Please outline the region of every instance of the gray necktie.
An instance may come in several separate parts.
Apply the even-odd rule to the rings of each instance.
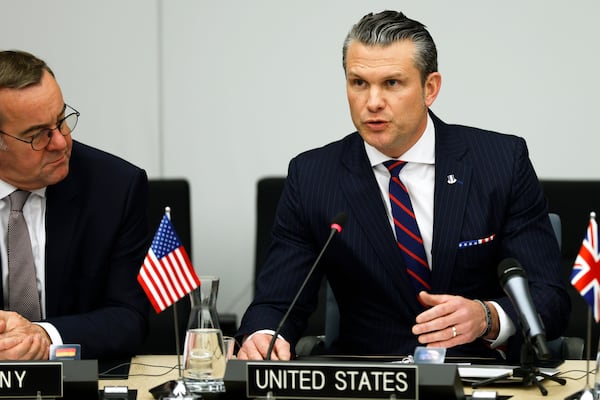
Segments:
[[[9,310],[14,311],[32,321],[39,321],[41,317],[40,299],[37,287],[36,276],[31,244],[28,229],[22,211],[23,205],[31,193],[26,191],[18,190],[9,195],[10,212],[8,224],[8,239],[7,243],[9,280],[8,279]]]

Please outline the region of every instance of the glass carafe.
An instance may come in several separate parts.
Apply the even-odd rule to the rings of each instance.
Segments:
[[[222,334],[220,328],[216,306],[219,283],[219,278],[215,276],[199,276],[200,286],[190,293],[191,305],[191,311],[189,316],[184,349],[184,361],[183,380],[188,393],[199,395],[208,392],[223,392],[225,389],[223,380],[226,362],[226,356]]]
[[[191,310],[188,322],[187,329],[220,329],[219,321],[216,306],[219,284],[219,278],[215,276],[199,276],[200,282],[200,286],[190,293],[191,305]]]

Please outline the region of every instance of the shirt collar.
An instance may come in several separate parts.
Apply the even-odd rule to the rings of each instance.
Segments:
[[[2,180],[0,180],[0,199],[4,199],[6,197],[14,191],[18,189],[17,188],[10,184],[9,184]],[[45,197],[46,187],[43,187],[43,188],[30,191],[35,194],[36,194],[41,197]]]
[[[423,134],[415,144],[403,154],[398,159],[408,162],[435,165],[435,128],[432,119],[428,113],[426,129]],[[365,142],[364,143],[366,152],[372,167],[382,163],[390,159],[390,157],[385,155],[374,147]]]

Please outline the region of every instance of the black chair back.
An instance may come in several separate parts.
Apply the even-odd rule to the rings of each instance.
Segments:
[[[559,214],[562,225],[562,244],[561,251],[562,257],[563,275],[571,299],[572,309],[568,325],[564,333],[565,336],[577,336],[583,338],[587,338],[587,317],[589,307],[581,295],[570,283],[570,277],[574,263],[583,241],[589,222],[589,215],[592,210],[600,215],[600,181],[584,180],[540,180],[547,200],[549,212]],[[590,350],[593,358],[597,352],[600,335],[600,326],[592,319],[592,334]]]
[[[254,276],[255,282],[265,260],[271,241],[271,232],[274,224],[277,206],[285,184],[286,177],[282,176],[260,178],[257,184],[256,213],[255,271]],[[320,288],[318,306],[309,319],[304,335],[323,335],[325,332],[325,328],[327,288],[326,280],[323,280]]]
[[[153,237],[165,212],[165,207],[171,207],[171,221],[181,241],[193,262],[192,256],[190,188],[186,179],[149,179],[149,193],[148,216],[149,229]],[[150,306],[149,321],[149,333],[138,354],[176,354],[175,327],[173,305],[159,314]],[[184,296],[177,304],[177,320],[179,335],[180,352],[182,349],[188,320],[191,308],[189,296]]]

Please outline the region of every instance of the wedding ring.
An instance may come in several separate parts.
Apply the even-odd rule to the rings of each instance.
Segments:
[[[455,326],[452,326],[452,336],[453,338],[457,336],[457,331]]]

